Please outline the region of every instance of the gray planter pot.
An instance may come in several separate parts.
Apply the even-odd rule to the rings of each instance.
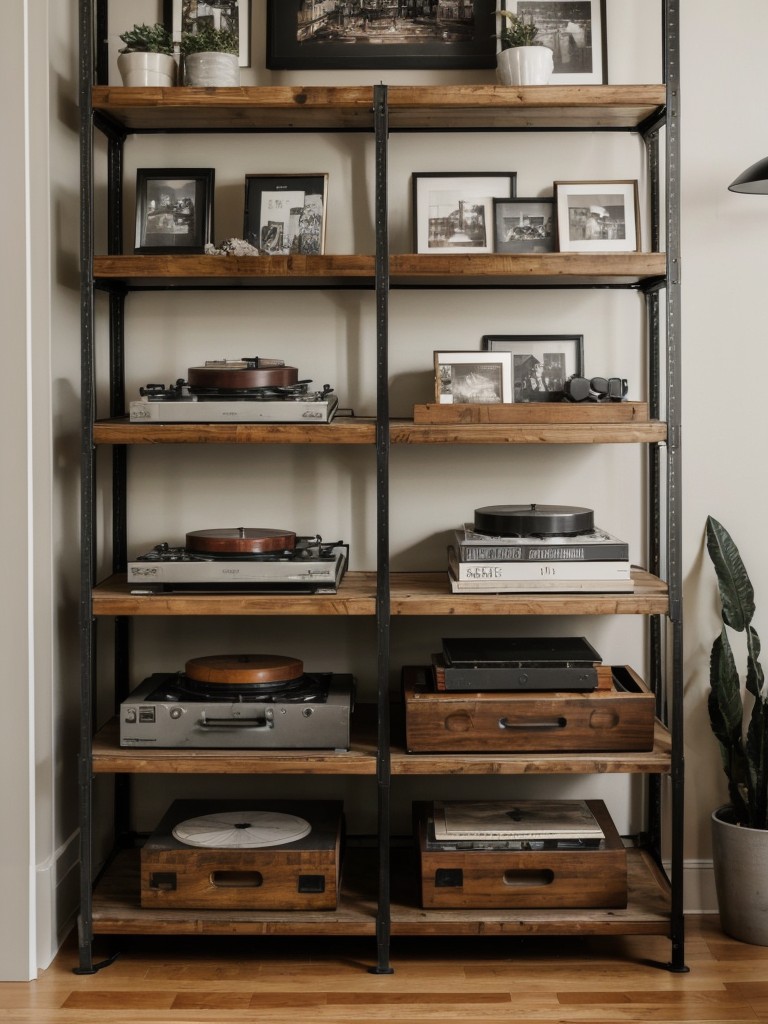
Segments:
[[[159,53],[139,52],[131,52],[118,55],[117,64],[124,86],[131,87],[146,87],[150,86],[169,87],[176,85],[177,65],[173,56]]]
[[[201,87],[226,87],[239,86],[240,82],[239,60],[238,55],[219,52],[201,52],[188,55],[184,61],[184,80],[186,85]]]
[[[733,824],[730,806],[723,806],[712,814],[713,861],[721,927],[725,933],[738,940],[757,945],[768,945],[768,831],[748,828]]]

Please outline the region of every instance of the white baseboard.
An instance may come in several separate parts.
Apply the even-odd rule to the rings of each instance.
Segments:
[[[71,834],[46,862],[36,866],[36,944],[38,969],[45,969],[50,965],[75,922],[79,907],[79,830]]]
[[[683,872],[683,882],[684,892],[683,905],[685,914],[716,914],[718,911],[712,860],[699,860],[689,859],[684,861]],[[670,870],[670,864],[665,860],[664,865],[666,872]]]

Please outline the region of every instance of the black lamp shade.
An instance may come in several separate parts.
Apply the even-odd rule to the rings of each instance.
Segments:
[[[739,175],[732,184],[728,186],[731,191],[735,192],[753,194],[768,194],[768,158],[764,158],[753,165]]]

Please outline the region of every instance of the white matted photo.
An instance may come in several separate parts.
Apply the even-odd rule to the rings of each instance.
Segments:
[[[500,7],[537,26],[535,43],[552,49],[554,66],[551,85],[607,84],[607,66],[605,0],[501,0]]]
[[[434,356],[435,378],[435,396],[437,404],[491,404],[510,403],[512,399],[512,356],[507,352],[453,351],[435,351]]]
[[[458,173],[425,172],[412,174],[414,235],[414,253],[493,253],[495,240],[493,203],[496,198],[512,198],[516,193],[516,173]]]
[[[640,252],[640,235],[638,185],[636,180],[594,182],[572,182],[560,181],[553,183],[556,205],[558,248],[560,252]]]

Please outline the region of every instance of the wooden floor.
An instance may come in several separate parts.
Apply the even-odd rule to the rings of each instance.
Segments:
[[[164,938],[122,940],[117,960],[94,976],[76,976],[77,953],[73,942],[68,944],[53,964],[35,983],[0,983],[0,1022],[44,1024],[130,1022],[134,1024],[239,1021],[267,1024],[387,1022],[437,1022],[541,1024],[589,1024],[593,1022],[696,1022],[768,1021],[768,947],[751,946],[728,939],[719,930],[717,918],[689,918],[686,957],[690,972],[676,975],[655,965],[668,959],[669,943],[661,938],[505,940],[501,939],[433,940],[398,939],[393,943],[393,976],[377,976],[367,972],[375,957],[373,940],[268,938],[203,940]],[[117,950],[104,944],[99,953],[110,954]]]

